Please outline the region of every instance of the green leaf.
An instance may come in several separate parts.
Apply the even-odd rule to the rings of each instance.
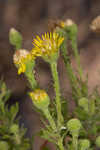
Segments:
[[[9,112],[8,116],[11,121],[15,121],[14,120],[18,112],[19,108],[18,103],[16,103],[16,105],[11,106]]]

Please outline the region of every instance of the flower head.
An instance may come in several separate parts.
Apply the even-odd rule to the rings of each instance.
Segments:
[[[45,91],[40,89],[36,89],[34,92],[30,92],[29,94],[31,98],[34,105],[39,109],[49,108],[48,107],[48,106],[50,102],[49,96],[48,95]]]
[[[31,52],[30,54],[27,50],[23,49],[19,49],[21,50],[17,50],[14,55],[13,58],[14,63],[18,68],[18,74],[24,73],[26,70],[26,66],[27,62],[32,61],[33,60],[34,62],[35,57],[32,57]]]
[[[33,56],[35,54],[38,56],[42,56],[44,58],[49,58],[54,57],[54,55],[58,53],[59,48],[61,45],[64,39],[65,38],[61,37],[56,33],[55,32],[51,33],[52,32],[48,33],[49,32],[45,33],[44,36],[43,34],[41,39],[39,36],[35,36],[37,37],[33,40],[33,42],[34,47],[32,51]]]

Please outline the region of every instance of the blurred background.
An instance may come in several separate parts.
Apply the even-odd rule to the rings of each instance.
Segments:
[[[32,41],[33,37],[37,34],[40,34],[48,30],[48,20],[64,19],[71,18],[78,26],[78,43],[79,49],[85,49],[90,46],[89,43],[92,39],[93,41],[99,39],[94,35],[92,34],[89,28],[89,26],[91,22],[96,16],[100,15],[100,0],[48,0],[0,0],[0,76],[4,76],[3,77],[7,83],[8,87],[12,89],[14,93],[19,92],[17,93],[23,92],[25,85],[25,81],[23,81],[23,76],[18,77],[17,73],[17,69],[14,67],[12,57],[14,52],[14,48],[9,44],[9,38],[8,40],[9,32],[10,28],[14,27],[15,28],[19,31],[20,31],[23,37],[23,48],[25,48],[29,50],[32,48]],[[48,67],[49,66],[46,67],[45,65],[44,72]]]
[[[97,80],[97,82],[90,80],[92,83],[90,87],[94,87],[94,85],[99,82],[96,74],[93,74],[100,61],[100,36],[96,35],[92,33],[89,27],[92,20],[100,14],[100,0],[0,0],[0,77],[4,77],[3,78],[7,85],[12,91],[13,95],[12,99],[16,99],[17,100],[22,99],[26,99],[23,96],[26,90],[27,82],[23,75],[19,76],[17,74],[17,70],[14,65],[13,62],[14,47],[11,46],[9,42],[9,30],[13,27],[20,31],[23,37],[23,48],[30,50],[32,49],[32,41],[33,37],[37,34],[41,34],[48,30],[48,20],[64,19],[63,20],[70,18],[78,25],[78,46],[80,51],[82,51],[82,55],[81,59],[83,63],[83,67]],[[48,87],[51,79],[51,76],[48,64],[46,64],[41,60],[37,60],[37,77],[40,84],[42,88]],[[30,126],[33,117],[33,123],[37,121],[37,117],[33,116],[32,111],[31,104],[26,100],[21,101],[21,112],[23,116],[22,122],[25,122],[25,126],[29,129],[29,134],[31,134],[31,130],[36,127],[31,125],[32,129]],[[61,86],[65,93],[66,93],[63,82],[65,78],[64,68],[63,64],[60,59],[58,69],[61,76]]]

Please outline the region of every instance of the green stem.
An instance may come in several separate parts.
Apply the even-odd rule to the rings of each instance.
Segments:
[[[78,141],[76,136],[71,137],[74,138],[72,140],[73,148],[74,150],[78,150]]]
[[[56,125],[48,109],[49,108],[43,110],[45,116],[48,120],[50,124],[50,125],[54,131],[55,129],[56,131]]]
[[[32,70],[25,72],[25,74],[31,86],[32,90],[36,89],[38,87],[37,82],[35,79],[34,75]]]
[[[17,42],[15,46],[16,47],[16,51],[17,50],[21,49],[22,45],[22,44],[21,40],[18,44]]]
[[[72,67],[70,63],[70,57],[69,59],[70,55],[69,57],[67,53],[67,49],[66,42],[67,40],[66,37],[61,47],[62,51],[62,54],[66,68],[66,69],[70,83],[71,87],[72,85],[72,89],[73,89],[77,92],[74,92],[78,94],[76,94],[78,97],[79,99],[81,96],[81,91],[78,84],[77,78],[73,71]]]
[[[57,69],[57,64],[58,63],[55,62],[51,63],[51,69],[54,82],[54,86],[56,95],[56,103],[57,115],[58,121],[58,125],[60,128],[63,121],[63,118],[61,110],[61,102],[60,95],[61,97],[60,92],[60,90],[59,81]]]
[[[71,42],[72,48],[74,53],[74,57],[75,56],[78,67],[78,71],[80,76],[80,79],[83,80],[83,72],[80,61],[80,58],[77,47],[77,42],[76,37],[72,37]]]
[[[61,137],[58,142],[58,144],[59,150],[64,150],[63,139]]]
[[[3,116],[4,114],[5,116],[5,109],[4,102],[2,100],[0,103],[0,109],[2,110],[0,110]],[[0,98],[0,100],[1,100],[1,99]]]

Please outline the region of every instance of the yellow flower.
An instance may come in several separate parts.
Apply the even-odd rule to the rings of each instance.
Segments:
[[[20,74],[25,72],[26,70],[26,66],[23,62],[21,65],[20,63],[20,66],[18,70],[18,74],[20,75]]]
[[[26,62],[36,59],[32,57],[31,53],[24,49],[19,49],[21,50],[17,50],[14,55],[13,58],[14,63],[18,68],[18,74],[24,73],[26,70],[26,63],[28,63]]]
[[[47,95],[45,91],[43,90],[37,89],[33,92],[35,93],[31,92],[30,95],[35,101],[40,101],[44,100],[44,99]]]
[[[29,95],[31,97],[32,101],[34,104],[38,109],[42,109],[47,108],[50,102],[48,94],[43,90],[39,89],[37,89],[33,92],[30,92]]]
[[[44,56],[48,57],[58,52],[59,48],[62,43],[64,39],[64,38],[59,36],[56,32],[50,33],[52,32],[48,33],[49,32],[45,33],[44,36],[43,34],[41,39],[39,36],[35,36],[37,37],[33,40],[34,49],[33,47],[32,52],[33,56],[35,54],[38,56],[46,57]]]

